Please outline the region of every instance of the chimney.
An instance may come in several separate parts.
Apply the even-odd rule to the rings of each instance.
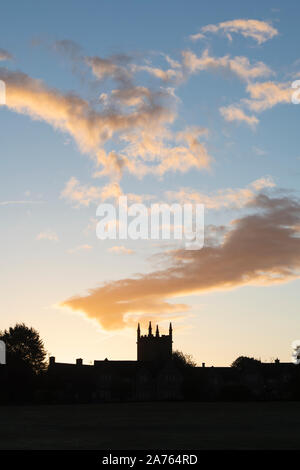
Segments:
[[[81,366],[83,362],[84,361],[80,358],[76,359],[76,364],[77,366]]]
[[[203,361],[202,366],[202,368],[205,368],[205,363]]]
[[[55,364],[55,358],[56,357],[53,356],[49,357],[49,365],[51,365],[51,366]]]

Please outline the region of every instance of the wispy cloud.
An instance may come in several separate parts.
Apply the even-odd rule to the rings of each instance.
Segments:
[[[192,168],[207,169],[211,160],[203,142],[192,150],[187,139],[180,146],[176,145],[177,134],[172,132],[168,127],[176,119],[175,101],[173,91],[166,88],[160,88],[156,91],[145,87],[130,86],[112,91],[107,99],[114,99],[114,105],[99,111],[99,104],[95,107],[90,103],[75,94],[62,93],[57,90],[47,87],[42,81],[34,79],[20,72],[13,72],[0,67],[0,78],[5,81],[7,88],[7,107],[19,113],[26,114],[33,118],[45,121],[60,131],[66,132],[72,136],[83,153],[90,154],[96,163],[97,171],[97,176],[109,176],[114,179],[119,178],[123,171],[127,171],[139,177],[149,174],[155,174],[161,177],[165,172],[176,171],[187,171]],[[105,143],[116,137],[124,147],[118,152],[105,150]],[[134,151],[137,141],[143,146],[143,153],[134,156]],[[132,109],[123,110],[123,105],[130,102]],[[103,66],[97,62],[97,75]]]
[[[269,96],[255,97],[259,92],[254,80],[272,75],[273,71],[262,61],[251,62],[246,56],[231,57],[227,55],[220,57],[213,56],[206,48],[200,56],[189,50],[182,51],[181,58],[176,60],[165,54],[159,54],[166,62],[166,68],[153,64],[146,58],[141,59],[129,54],[117,54],[106,57],[86,55],[81,47],[69,40],[55,42],[54,48],[72,61],[73,68],[89,76],[93,75],[93,86],[99,87],[101,92],[96,100],[87,100],[74,93],[66,93],[50,87],[43,82],[21,72],[0,68],[0,78],[6,82],[6,106],[14,111],[48,123],[54,128],[71,136],[81,152],[87,154],[93,159],[95,166],[94,176],[99,177],[108,176],[112,182],[119,182],[125,171],[139,178],[150,175],[162,178],[166,173],[175,172],[184,173],[193,169],[202,170],[209,170],[214,160],[207,147],[205,140],[205,133],[195,127],[171,129],[178,116],[178,99],[175,92],[177,86],[193,74],[203,71],[221,71],[235,75],[248,84],[247,90],[251,97],[248,103],[222,108],[221,113],[228,120],[243,121],[253,127],[257,124],[258,120],[255,116],[248,116],[242,107],[247,106],[255,111],[260,107],[266,106],[266,100],[272,100]],[[202,28],[202,34],[214,30],[218,31],[239,32],[245,36],[249,35],[261,42],[277,34],[276,30],[267,23],[255,20],[236,20]],[[145,72],[158,78],[160,82],[150,86],[144,76]],[[91,198],[102,197],[100,189],[91,189]],[[117,143],[117,150],[111,150],[111,142]],[[89,196],[85,204],[89,205]]]
[[[259,44],[261,44],[269,40],[278,35],[277,29],[267,22],[259,20],[249,19],[233,19],[235,20],[221,22],[217,24],[213,24],[207,25],[201,28],[199,33],[194,34],[190,36],[190,39],[194,40],[202,39],[209,33],[216,33],[221,32],[225,34],[230,41],[232,41],[232,34],[240,34],[247,38],[249,37],[253,39]]]
[[[134,250],[127,248],[126,247],[122,245],[117,245],[119,246],[114,246],[109,248],[108,251],[115,254],[120,255],[130,255],[134,253]]]
[[[251,128],[255,128],[258,123],[259,123],[259,119],[256,116],[252,115],[248,115],[239,107],[234,105],[230,105],[226,107],[221,107],[219,110],[221,115],[223,116],[225,120],[230,122],[234,121],[243,122],[250,126]]]
[[[65,187],[61,193],[61,197],[65,199],[75,207],[83,206],[87,207],[92,204],[96,204],[108,200],[113,200],[117,201],[120,196],[124,195],[123,191],[119,183],[115,182],[111,182],[102,186],[97,186],[85,184],[81,184],[77,178],[73,177],[66,183]],[[132,193],[125,193],[129,201],[138,203],[144,200],[150,200],[154,196],[148,195],[140,195]]]
[[[256,146],[253,146],[253,150],[255,154],[259,156],[263,156],[267,155],[268,152],[261,148]]]
[[[259,121],[255,115],[250,115],[246,114],[245,109],[257,114],[272,108],[279,104],[290,104],[292,99],[292,95],[295,90],[291,88],[291,82],[279,83],[281,82],[266,81],[268,82],[249,82],[246,87],[246,90],[250,96],[250,98],[242,98],[239,103],[220,108],[220,112],[226,121],[243,121],[252,127],[255,127]]]
[[[49,230],[41,232],[36,236],[36,240],[45,240],[53,242],[57,242],[59,239],[58,234],[57,236],[56,232]]]
[[[194,52],[187,50],[182,52],[183,62],[188,72],[193,73],[205,70],[224,70],[236,75],[243,80],[249,81],[261,77],[272,75],[273,71],[265,64],[262,61],[251,64],[248,58],[243,56],[238,56],[232,58],[228,55],[221,57],[217,57],[211,56],[208,49],[205,49],[201,56],[197,56]]]
[[[178,191],[167,191],[166,194],[167,199],[171,201],[176,201],[182,204],[189,203],[196,204],[194,203],[204,204],[206,209],[214,209],[216,210],[224,208],[241,208],[246,206],[250,201],[254,199],[258,192],[264,189],[275,187],[275,183],[271,177],[267,176],[258,179],[252,182],[244,188],[238,188],[234,189],[232,188],[220,189],[210,194],[206,194],[190,188],[183,188]]]
[[[279,83],[268,81],[269,82],[251,83],[248,84],[246,90],[250,95],[251,99],[245,99],[242,101],[251,111],[260,112],[273,107],[278,104],[283,103],[291,103],[292,92],[296,91],[291,88],[291,82],[283,83]]]
[[[7,51],[3,49],[0,48],[0,61],[7,61],[12,59],[13,58],[11,54]]]
[[[122,193],[121,189],[118,183],[112,183],[102,187],[100,186],[86,185],[82,185],[75,177],[71,177],[69,181],[66,184],[60,196],[71,202],[75,207],[84,206],[88,207],[92,203],[99,203],[104,200],[119,197]]]
[[[8,201],[0,201],[0,206],[18,205],[37,204],[41,204],[44,202],[40,201],[22,200],[10,200]]]

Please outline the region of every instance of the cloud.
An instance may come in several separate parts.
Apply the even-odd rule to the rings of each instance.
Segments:
[[[42,81],[34,79],[20,72],[12,72],[0,67],[0,78],[6,82],[7,88],[6,104],[9,109],[19,113],[29,115],[32,119],[43,120],[55,128],[72,136],[77,144],[81,152],[91,155],[97,166],[96,176],[108,176],[113,179],[120,178],[122,173],[125,169],[131,173],[140,177],[149,174],[157,174],[161,176],[167,171],[186,171],[191,168],[207,168],[210,158],[206,151],[203,143],[198,146],[199,155],[196,155],[189,145],[183,145],[179,147],[175,145],[176,133],[172,133],[167,127],[174,122],[176,112],[173,106],[174,100],[172,90],[162,89],[154,92],[144,87],[133,87],[126,89],[114,90],[111,95],[114,100],[120,102],[121,106],[113,106],[102,111],[93,107],[89,102],[74,94],[65,94],[46,86]],[[118,153],[114,151],[106,152],[105,144],[113,139],[125,146]],[[132,151],[136,135],[144,148],[144,152],[136,158]],[[159,152],[154,155],[148,142],[159,141]],[[131,105],[136,104],[129,110],[125,110],[121,107],[126,101],[131,100]],[[166,135],[168,140],[167,148],[165,143]],[[182,158],[183,164],[179,163]]]
[[[252,65],[247,57],[239,56],[232,58],[228,55],[221,57],[214,57],[210,55],[208,49],[205,49],[200,57],[191,51],[187,50],[182,52],[183,60],[184,65],[189,73],[193,73],[204,70],[224,70],[232,73],[236,75],[240,78],[247,81],[257,78],[271,75],[273,72],[267,65],[262,62],[257,62]]]
[[[140,71],[144,71],[163,81],[163,82],[167,82],[178,81],[183,79],[183,73],[181,69],[177,68],[172,68],[165,70],[160,68],[147,65],[143,65],[139,66],[135,66],[134,69],[135,72]]]
[[[190,127],[173,134],[162,129],[157,135],[146,132],[132,133],[128,133],[124,138],[127,142],[126,153],[130,159],[128,163],[130,168],[130,172],[140,177],[150,173],[161,177],[166,173],[170,171],[176,171],[184,173],[193,168],[209,170],[213,161],[212,157],[207,150],[205,142],[200,141],[208,136],[208,129],[199,127]],[[143,163],[148,160],[150,162],[149,166]],[[152,164],[157,161],[156,165]]]
[[[87,244],[84,244],[68,250],[68,253],[72,254],[75,253],[85,251],[83,252],[91,251],[93,247],[92,246]]]
[[[110,330],[123,328],[133,324],[132,315],[139,316],[156,315],[162,317],[181,313],[189,309],[186,304],[171,303],[169,299],[216,290],[225,290],[250,285],[265,286],[289,281],[300,277],[300,234],[298,229],[300,220],[300,201],[287,196],[271,198],[263,194],[259,194],[248,204],[253,212],[233,221],[222,240],[218,242],[206,244],[202,250],[178,250],[167,253],[167,268],[134,277],[110,282],[90,290],[86,296],[75,296],[65,301],[60,305],[83,313],[90,318],[97,319],[104,329]],[[160,256],[166,262],[166,253]]]
[[[249,19],[237,19],[229,21],[221,22],[215,25],[213,24],[208,25],[201,28],[199,33],[194,34],[189,37],[193,40],[203,39],[207,33],[214,33],[223,32],[231,42],[232,38],[232,33],[240,34],[246,38],[250,37],[255,40],[259,45],[271,39],[278,34],[277,29],[273,27],[270,23],[264,21]]]
[[[292,95],[295,90],[291,88],[291,83],[279,83],[268,81],[269,82],[253,83],[248,83],[246,90],[250,95],[251,99],[245,99],[241,101],[251,110],[255,112],[261,112],[267,109],[271,108],[280,103],[291,103],[291,99]]]
[[[120,89],[116,89],[112,90],[110,95],[106,94],[100,95],[100,99],[104,105],[108,107],[113,105],[116,103],[130,107],[135,106],[139,106],[145,103],[145,100],[151,98],[151,93],[149,89],[145,87],[141,86],[133,86],[129,88]]]
[[[205,194],[189,188],[183,188],[178,191],[166,191],[166,196],[169,201],[175,201],[181,204],[189,203],[194,204],[204,204],[206,209],[211,209],[218,210],[224,208],[241,208],[247,205],[252,200],[253,200],[257,193],[263,189],[276,187],[272,177],[268,176],[267,177],[263,177],[256,180],[251,183],[244,188],[240,188],[234,189],[230,188],[218,190],[212,194]]]
[[[76,141],[81,151],[95,153],[101,149],[102,144],[112,137],[115,132],[127,131],[128,129],[149,127],[154,128],[164,122],[171,122],[174,117],[174,113],[160,104],[151,103],[132,113],[112,112],[101,113],[92,108],[87,101],[73,94],[63,94],[56,90],[49,88],[39,81],[19,72],[11,72],[1,67],[0,76],[7,84],[7,107],[15,111],[30,116],[34,119],[44,120],[54,127],[70,134]]]
[[[256,146],[253,146],[252,148],[255,154],[259,156],[263,156],[267,155],[267,152],[264,150]]]
[[[102,58],[97,56],[85,58],[86,64],[91,67],[93,73],[99,80],[112,79],[116,80],[118,82],[123,86],[130,86],[132,82],[133,75],[128,65],[131,63],[132,59],[130,56],[123,54],[118,54],[106,58]]]
[[[59,239],[57,234],[53,231],[43,231],[45,232],[41,232],[36,236],[36,240],[45,240],[57,242]]]
[[[89,185],[82,185],[75,177],[71,177],[69,181],[66,183],[65,187],[61,193],[61,197],[66,199],[75,205],[75,207],[84,206],[88,207],[92,203],[99,203],[104,200],[112,198],[117,198],[122,195],[122,191],[118,183],[110,183],[102,187],[98,187]]]
[[[236,105],[230,105],[226,107],[221,107],[219,110],[226,121],[242,121],[246,123],[251,127],[255,127],[259,122],[258,118],[254,115],[248,116],[242,108],[246,108],[255,113],[260,113],[277,105],[278,104],[291,103],[292,95],[295,90],[291,88],[290,83],[281,83],[269,81],[263,82],[248,83],[246,89],[250,96],[250,98],[244,98]]]
[[[12,59],[13,58],[11,54],[7,51],[3,49],[0,48],[0,61],[7,61]]]
[[[82,48],[75,42],[71,40],[65,39],[61,40],[59,40],[54,42],[53,46],[54,50],[65,56],[68,56],[71,60],[76,61],[81,60],[83,59],[83,55]]]
[[[6,82],[7,90],[7,107],[19,113],[26,114],[34,119],[43,120],[50,124],[55,128],[71,134],[82,151],[87,152],[96,151],[101,142],[105,140],[104,133],[105,129],[108,124],[105,118],[92,111],[87,102],[75,95],[66,95],[59,92],[46,86],[40,81],[19,72],[11,72],[2,68],[0,71],[0,77]]]
[[[115,254],[129,254],[129,255],[134,253],[134,250],[127,248],[124,246],[114,246],[110,248],[109,249],[108,251]]]
[[[243,122],[250,126],[250,127],[255,128],[258,123],[259,123],[259,119],[256,116],[252,115],[250,116],[245,113],[240,107],[233,105],[232,105],[225,107],[221,107],[219,110],[221,115],[222,115],[225,120],[230,122],[235,121]]]
[[[77,76],[81,79],[81,83],[84,83],[87,73],[87,68],[85,62],[84,54],[83,50],[80,45],[73,41],[68,39],[64,39],[56,41],[52,45],[52,49],[63,57],[64,63],[66,58],[71,62],[72,66],[72,73]]]
[[[110,200],[117,202],[119,197],[124,195],[122,188],[117,182],[111,182],[103,186],[97,186],[81,184],[77,178],[71,177],[69,181],[66,183],[65,187],[61,193],[61,197],[72,203],[74,207],[88,207],[92,204],[98,204],[103,201]],[[139,203],[154,197],[150,195],[140,195],[132,193],[126,193],[128,201]]]
[[[46,85],[41,81],[34,79],[25,74],[0,68],[0,78],[6,82],[7,87],[6,100],[8,108],[16,112],[28,115],[33,119],[45,121],[54,128],[70,135],[75,141],[80,151],[88,155],[94,160],[95,166],[94,177],[108,176],[113,183],[118,183],[125,171],[141,179],[147,175],[154,175],[161,178],[168,172],[177,172],[184,173],[193,169],[202,170],[210,170],[213,160],[204,141],[206,135],[196,127],[175,131],[170,129],[177,116],[176,106],[178,101],[173,88],[160,87],[153,89],[134,83],[135,74],[140,70],[153,74],[164,81],[177,80],[201,70],[221,70],[232,73],[247,81],[272,74],[271,70],[262,62],[251,63],[247,57],[212,57],[206,49],[199,58],[192,51],[182,51],[183,63],[178,62],[166,55],[162,54],[170,68],[160,73],[160,69],[149,64],[140,66],[133,63],[133,57],[123,54],[117,54],[106,58],[86,56],[78,45],[71,41],[65,40],[55,43],[55,49],[70,57],[74,64],[81,67],[88,66],[102,86],[105,79],[114,80],[120,87],[113,89],[108,83],[108,90],[101,93],[98,101],[90,102],[73,93],[63,93]],[[255,116],[248,116],[241,106],[221,107],[221,114],[228,120],[243,121],[253,127],[259,122]],[[91,201],[104,198],[102,189],[95,187],[83,188],[86,197],[85,201],[82,194],[78,196],[81,205],[89,205]],[[106,150],[112,141],[118,150]],[[76,197],[74,190],[71,197]],[[248,89],[251,92],[250,83]],[[105,189],[110,191],[111,187]]]
[[[68,40],[56,41],[53,48],[71,60],[73,64],[73,70],[78,73],[78,65],[85,65],[90,68],[93,74],[99,81],[112,80],[118,83],[123,90],[134,88],[134,75],[139,72],[146,72],[165,82],[173,81],[182,77],[181,64],[167,55],[162,53],[160,54],[172,68],[166,70],[150,65],[150,61],[146,58],[141,65],[132,61],[139,58],[126,54],[116,54],[105,58],[97,56],[85,56],[81,47],[72,41]]]
[[[41,204],[44,202],[40,201],[22,200],[11,200],[9,201],[0,201],[0,206],[18,205],[35,204]]]
[[[32,119],[45,121],[55,129],[68,134],[73,138],[81,152],[87,154],[93,159],[95,166],[94,177],[108,177],[112,183],[102,188],[96,186],[80,187],[79,183],[71,179],[61,195],[79,205],[88,205],[92,202],[109,198],[111,193],[118,193],[118,185],[123,173],[127,172],[139,178],[151,175],[161,178],[167,173],[172,172],[184,173],[194,169],[201,170],[210,170],[214,160],[207,148],[206,139],[208,133],[196,127],[175,131],[170,128],[177,117],[178,99],[175,94],[175,88],[159,86],[154,89],[135,83],[137,71],[146,71],[166,82],[173,81],[177,83],[190,74],[203,70],[219,70],[232,73],[248,83],[247,90],[250,94],[250,99],[244,100],[239,104],[221,108],[220,112],[226,120],[244,122],[254,128],[259,121],[256,116],[247,114],[243,107],[247,107],[255,112],[266,107],[272,99],[267,90],[267,82],[257,84],[249,83],[251,80],[271,75],[273,71],[262,62],[251,63],[247,57],[212,57],[206,49],[200,57],[189,51],[182,51],[182,63],[162,54],[169,68],[163,70],[147,62],[142,65],[133,63],[133,57],[125,54],[116,54],[105,58],[85,55],[80,47],[71,41],[63,40],[55,43],[55,49],[69,57],[77,67],[90,68],[96,80],[96,87],[101,86],[103,92],[93,101],[89,101],[73,93],[64,93],[22,73],[0,68],[0,78],[6,82],[6,104],[10,110],[30,116]],[[277,84],[277,100],[284,100],[284,90]],[[118,88],[112,88],[111,79],[117,83]],[[117,150],[111,150],[112,141]],[[107,89],[103,88],[108,79]]]

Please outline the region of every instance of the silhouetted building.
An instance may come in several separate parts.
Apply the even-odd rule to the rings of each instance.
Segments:
[[[93,365],[84,365],[81,359],[77,359],[75,364],[57,363],[54,357],[50,357],[47,378],[47,387],[54,402],[81,402],[122,401],[169,400],[182,400],[182,386],[183,376],[172,360],[172,327],[170,323],[168,335],[160,335],[157,325],[155,335],[152,334],[152,326],[149,322],[148,335],[142,336],[139,324],[137,331],[137,360],[128,361],[124,360],[95,360]]]
[[[147,335],[141,335],[140,324],[137,329],[137,360],[128,361],[124,360],[95,360],[93,365],[84,365],[82,359],[77,359],[75,364],[56,363],[54,356],[50,358],[49,365],[41,395],[45,401],[56,403],[122,401],[189,400],[300,400],[300,366],[292,363],[282,363],[278,360],[272,363],[259,363],[253,367],[206,367],[204,362],[201,367],[190,367],[173,359],[172,352],[173,335],[171,323],[168,335],[160,335],[158,325],[154,335],[150,321]],[[5,366],[0,366],[0,372],[5,372]]]
[[[137,360],[142,362],[157,361],[166,361],[172,359],[172,325],[170,322],[169,331],[169,335],[160,335],[158,325],[156,326],[156,330],[155,335],[153,335],[151,322],[150,320],[148,330],[148,335],[141,335],[140,324],[138,324],[137,333]]]

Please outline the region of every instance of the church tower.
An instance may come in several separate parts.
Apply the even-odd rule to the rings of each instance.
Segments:
[[[137,333],[137,360],[149,362],[154,361],[164,362],[172,358],[172,324],[170,323],[168,335],[160,335],[158,325],[156,327],[156,331],[154,336],[152,333],[152,326],[150,320],[148,330],[148,335],[141,335],[140,324],[138,324]]]

